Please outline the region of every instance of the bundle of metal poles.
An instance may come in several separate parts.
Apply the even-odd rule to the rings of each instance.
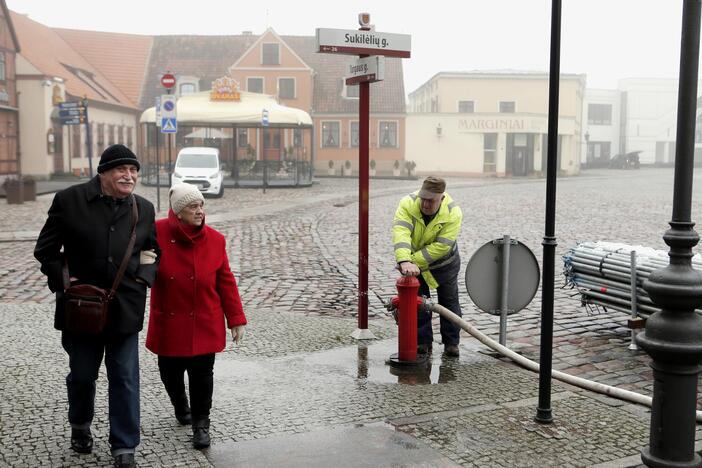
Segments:
[[[580,292],[583,305],[592,304],[640,316],[645,318],[661,309],[652,302],[642,285],[644,280],[655,270],[666,267],[669,261],[667,252],[644,247],[607,242],[584,242],[570,249],[564,257],[564,274],[566,278],[566,286],[573,286]],[[692,260],[693,268],[702,270],[702,257],[697,253]]]

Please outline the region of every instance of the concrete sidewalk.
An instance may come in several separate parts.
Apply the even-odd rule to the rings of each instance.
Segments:
[[[648,441],[648,409],[591,394],[553,381],[553,424],[544,426],[534,422],[539,376],[486,354],[480,344],[464,336],[460,359],[444,358],[439,344],[434,344],[434,354],[423,374],[397,376],[384,362],[396,350],[395,325],[382,315],[371,322],[371,329],[379,339],[359,344],[348,336],[356,328],[353,319],[307,316],[276,310],[251,310],[246,342],[237,349],[231,347],[217,356],[212,421],[212,448],[201,453],[190,448],[190,428],[178,426],[158,375],[155,356],[142,350],[142,441],[138,453],[140,466],[296,467],[485,466],[634,466],[640,463],[637,453]],[[0,466],[104,466],[110,463],[104,368],[100,376],[94,425],[95,449],[92,455],[78,455],[69,450],[64,377],[67,370],[66,356],[60,348],[59,333],[50,328],[51,305],[0,305],[0,323],[5,335],[5,366],[0,382],[5,397],[0,400]]]

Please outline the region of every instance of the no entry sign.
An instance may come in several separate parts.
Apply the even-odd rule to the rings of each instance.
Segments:
[[[169,89],[175,86],[176,82],[176,78],[173,74],[167,73],[165,73],[161,78],[160,82],[164,88]]]

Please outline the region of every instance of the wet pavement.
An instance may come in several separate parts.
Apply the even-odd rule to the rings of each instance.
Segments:
[[[223,199],[206,200],[208,222],[225,234],[250,324],[243,345],[217,355],[211,449],[201,453],[189,448],[190,430],[177,425],[158,375],[155,357],[142,347],[142,443],[139,448],[139,466],[329,466],[328,459],[340,466],[591,466],[611,461],[611,466],[637,466],[638,452],[648,441],[648,410],[553,382],[553,426],[534,424],[538,376],[497,359],[465,335],[460,359],[445,359],[437,342],[429,369],[418,375],[393,375],[384,361],[395,350],[396,328],[379,301],[394,294],[395,277],[389,231],[398,197],[416,188],[418,182],[377,180],[371,182],[369,283],[370,329],[379,339],[360,344],[349,336],[355,328],[357,261],[357,179],[324,179],[310,188],[269,190],[228,190]],[[0,466],[104,466],[110,463],[107,435],[105,374],[100,376],[95,424],[96,447],[92,455],[76,456],[69,449],[64,377],[68,365],[52,323],[52,298],[32,256],[33,238],[44,221],[52,196],[42,194],[36,202],[8,206],[0,203],[0,241],[0,326],[3,330],[4,370],[0,375]],[[654,169],[637,171],[602,171],[560,180],[557,231],[560,255],[577,241],[607,240],[665,248],[661,236],[667,226],[672,202],[672,170]],[[557,289],[553,367],[586,378],[649,394],[652,386],[648,356],[628,350],[629,338],[625,313],[584,309],[571,290]],[[545,188],[544,180],[476,180],[449,180],[449,191],[464,210],[464,225],[459,242],[464,265],[481,244],[508,233],[532,248],[540,262]],[[531,359],[538,359],[540,293],[531,305],[509,320],[508,345]],[[499,319],[476,310],[461,285],[463,313],[477,327],[496,339]],[[697,176],[692,210],[702,202],[702,187]],[[138,192],[155,202],[155,189],[141,186]],[[563,285],[560,261],[556,268],[558,288]]]

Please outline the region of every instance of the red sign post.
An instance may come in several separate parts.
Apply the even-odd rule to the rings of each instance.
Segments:
[[[358,329],[351,335],[357,339],[372,339],[376,337],[368,330],[368,224],[369,202],[369,133],[370,111],[370,83],[382,80],[382,66],[378,65],[372,72],[368,72],[368,66],[375,66],[368,60],[374,56],[388,56],[410,58],[410,45],[411,39],[409,35],[379,33],[375,32],[368,13],[360,13],[359,18],[360,30],[317,29],[317,52],[351,55],[359,54],[359,61],[350,67],[349,73],[350,77],[345,80],[347,85],[359,84],[359,244],[358,267]]]

